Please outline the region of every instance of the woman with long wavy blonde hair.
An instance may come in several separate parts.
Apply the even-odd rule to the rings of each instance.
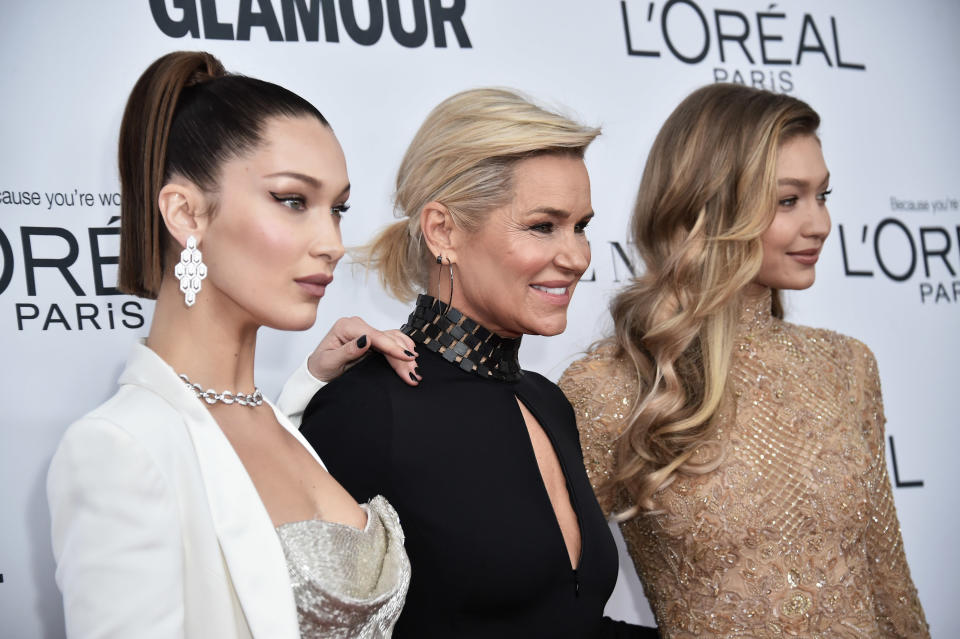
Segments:
[[[863,343],[836,333],[784,323],[779,289],[805,289],[814,282],[814,267],[831,225],[826,207],[829,178],[817,135],[819,115],[800,99],[736,85],[716,84],[695,91],[667,118],[650,151],[631,221],[631,237],[646,267],[610,304],[615,332],[567,370],[560,384],[575,407],[588,473],[605,510],[617,517],[664,637],[928,636],[926,622],[907,566],[884,458],[882,404],[875,358]]]

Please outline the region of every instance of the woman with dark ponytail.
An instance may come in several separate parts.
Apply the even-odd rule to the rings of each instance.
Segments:
[[[389,637],[408,588],[409,566],[396,513],[381,496],[359,506],[328,472],[291,422],[264,399],[254,384],[254,354],[259,327],[301,331],[313,326],[319,301],[343,252],[338,225],[350,192],[344,155],[328,123],[313,105],[278,85],[228,73],[210,54],[180,52],[161,57],[144,72],[131,93],[121,125],[119,155],[122,198],[122,224],[119,283],[123,291],[156,301],[149,337],[134,346],[115,396],[69,427],[53,459],[47,480],[58,585],[63,592],[67,633],[72,637]],[[395,369],[406,379],[413,368],[412,341],[397,333],[379,333],[356,318],[339,321],[308,360],[309,373],[321,380],[336,376],[346,363],[373,347],[391,356]]]

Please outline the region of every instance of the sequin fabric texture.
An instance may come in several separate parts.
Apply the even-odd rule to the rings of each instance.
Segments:
[[[836,333],[794,325],[771,317],[769,292],[742,308],[729,382],[732,396],[720,413],[718,438],[725,452],[719,468],[705,475],[681,476],[655,496],[658,510],[620,525],[663,637],[839,638],[866,637],[930,637],[926,622],[907,564],[884,457],[883,410],[875,357],[864,344]],[[612,357],[612,347],[602,346],[569,367],[559,383],[575,408],[587,472],[594,487],[611,476],[615,462],[615,438],[638,390],[632,369]],[[615,503],[601,503],[606,513],[621,510],[630,503],[623,494]]]
[[[410,578],[410,565],[403,546],[404,538],[396,512],[382,496],[376,496],[363,506],[367,514],[367,526],[362,530],[340,524],[317,519],[280,525],[277,529],[286,557],[297,609],[301,635],[305,638],[341,638],[376,639],[390,637],[403,605]]]

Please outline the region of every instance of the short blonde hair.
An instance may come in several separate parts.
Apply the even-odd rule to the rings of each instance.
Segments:
[[[425,205],[436,200],[448,209],[456,225],[470,232],[479,229],[489,212],[508,203],[513,196],[513,170],[516,163],[525,158],[546,154],[568,154],[582,158],[587,147],[600,133],[600,129],[586,126],[537,105],[519,93],[507,89],[481,88],[458,93],[443,101],[429,114],[409,145],[398,171],[394,199],[394,215],[400,219],[385,229],[368,245],[361,250],[362,259],[378,272],[384,286],[395,298],[406,301],[427,288],[429,264],[434,260],[421,236],[420,215]]]

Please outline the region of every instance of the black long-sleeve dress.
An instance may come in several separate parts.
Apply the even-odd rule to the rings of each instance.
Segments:
[[[301,431],[318,451],[333,476],[361,503],[381,493],[399,513],[413,574],[404,610],[395,629],[394,637],[515,637],[532,638],[646,636],[646,630],[602,618],[604,606],[616,582],[618,563],[616,547],[585,473],[573,409],[557,386],[538,374],[522,371],[515,360],[520,340],[506,340],[493,335],[453,309],[443,316],[445,305],[423,295],[404,330],[419,343],[418,366],[423,379],[418,388],[400,381],[383,357],[373,354],[316,393],[305,411]],[[579,520],[582,548],[577,570],[573,570],[560,528],[545,487],[516,397],[526,406],[549,436],[566,478],[571,504]]]

